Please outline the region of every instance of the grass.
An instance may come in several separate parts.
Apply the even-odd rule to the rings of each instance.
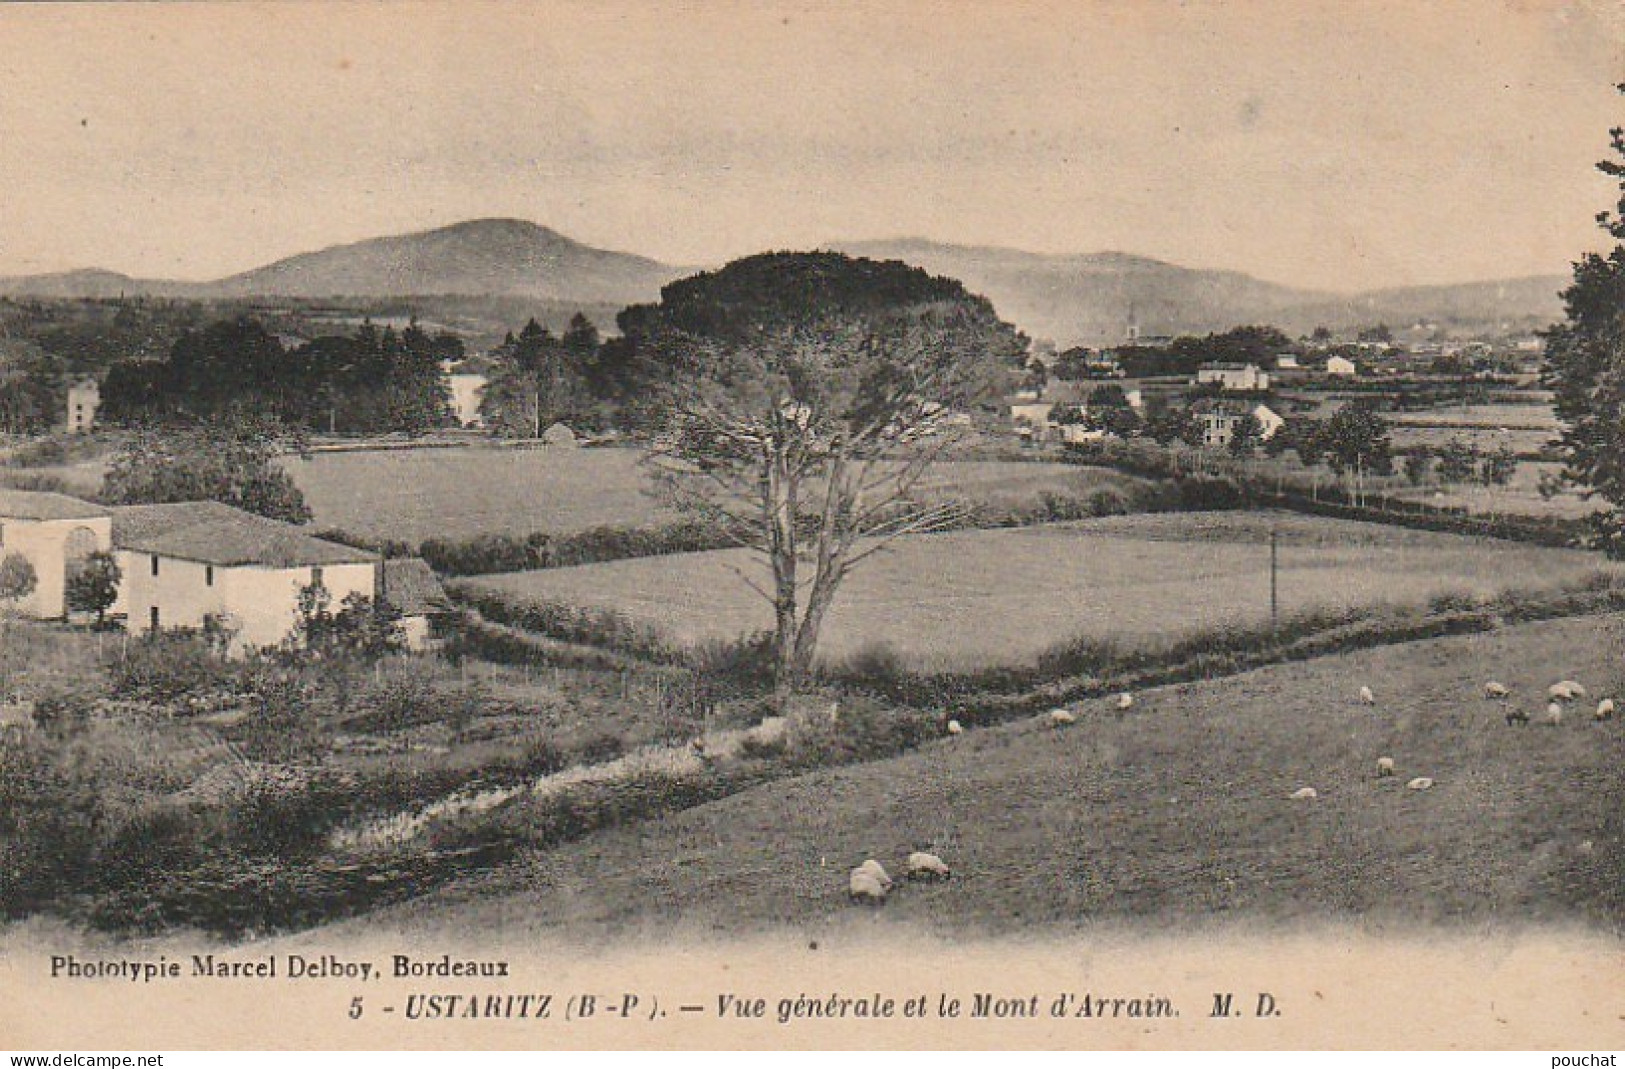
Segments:
[[[1625,919],[1625,787],[1617,773],[1625,754],[1625,726],[1572,715],[1562,727],[1507,727],[1500,704],[1481,698],[1483,680],[1494,677],[1512,687],[1515,702],[1538,713],[1547,683],[1568,675],[1589,683],[1594,694],[1619,693],[1620,619],[1586,617],[1372,650],[1141,692],[1132,713],[1117,715],[1104,700],[1083,705],[1077,727],[1057,732],[1032,719],[933,743],[900,758],[815,772],[523,857],[517,864],[384,913],[391,931],[501,930],[507,939],[566,932],[572,936],[719,926],[728,931],[824,928],[852,914],[844,896],[847,869],[872,856],[895,870],[909,851],[925,849],[941,854],[956,872],[948,883],[903,886],[871,924],[916,926],[954,937],[1088,927],[1104,921],[1211,924],[1247,917],[1288,923],[1326,918],[1403,926],[1523,926],[1578,921],[1618,930]],[[1376,779],[1375,761],[1393,756],[1398,776]],[[1361,684],[1374,686],[1379,703],[1367,708],[1355,697]],[[1407,791],[1408,778],[1433,777],[1431,791]],[[1303,785],[1318,789],[1315,802],[1289,799]]]
[[[675,522],[683,517],[647,496],[637,450],[617,448],[563,450],[472,447],[314,453],[309,459],[287,458],[282,462],[305,494],[319,528],[337,528],[357,535],[419,543],[429,538],[456,539],[481,534],[569,534],[600,526],[643,527]],[[1064,464],[965,461],[942,463],[928,475],[923,492],[951,495],[1002,506],[1036,501],[1045,490],[1085,493],[1097,487],[1123,485],[1133,481],[1111,472],[1082,470]]]
[[[1415,603],[1444,592],[1489,596],[1511,585],[1554,585],[1589,573],[1599,563],[1593,555],[1383,526],[1286,514],[1221,512],[1135,515],[1014,530],[956,532],[901,541],[849,577],[829,617],[821,647],[827,661],[841,661],[884,645],[915,671],[944,671],[1030,664],[1058,642],[1091,635],[1125,646],[1269,620],[1269,534],[1273,527],[1279,534],[1279,606],[1283,615],[1394,602]],[[770,626],[769,607],[738,575],[761,565],[743,552],[723,551],[479,578],[469,584],[516,598],[609,610],[658,626],[680,643],[731,637]]]

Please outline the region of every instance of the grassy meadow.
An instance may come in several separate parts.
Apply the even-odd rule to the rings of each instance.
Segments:
[[[827,620],[821,646],[825,659],[837,661],[882,644],[917,671],[944,671],[1029,663],[1060,641],[1088,634],[1129,644],[1168,640],[1233,624],[1257,624],[1270,618],[1269,531],[1278,531],[1279,603],[1283,617],[1314,608],[1421,602],[1444,592],[1488,596],[1512,587],[1538,588],[1580,578],[1601,566],[1595,555],[1377,525],[1286,514],[1220,512],[1145,514],[1019,529],[954,532],[899,540],[848,577]],[[717,551],[479,578],[470,585],[517,598],[613,610],[657,627],[680,643],[732,637],[770,626],[771,612],[742,576],[763,579],[763,564],[745,551]]]

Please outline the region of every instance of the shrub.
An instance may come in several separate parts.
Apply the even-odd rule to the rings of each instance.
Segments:
[[[115,691],[125,696],[157,702],[166,702],[221,685],[232,677],[233,671],[195,631],[172,630],[151,633],[128,643],[123,657],[110,666],[110,675]]]

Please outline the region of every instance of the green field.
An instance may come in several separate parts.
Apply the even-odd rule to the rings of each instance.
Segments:
[[[821,646],[825,659],[839,660],[874,644],[887,644],[915,668],[937,671],[1032,663],[1039,653],[1063,640],[1086,634],[1129,642],[1154,642],[1227,625],[1264,622],[1269,616],[1269,530],[1279,531],[1279,606],[1284,616],[1310,608],[1420,601],[1443,591],[1489,595],[1510,587],[1536,587],[1578,578],[1602,565],[1593,554],[1281,513],[1220,513],[1147,514],[1021,529],[959,532],[901,540],[852,573],[829,616]],[[658,626],[680,641],[732,636],[771,625],[769,608],[739,574],[763,575],[759,561],[743,551],[720,551],[481,578],[473,585],[520,597],[613,609]]]
[[[282,461],[307,497],[317,526],[417,543],[429,538],[464,538],[479,534],[567,534],[602,525],[622,527],[654,526],[681,518],[648,495],[637,451],[623,448],[572,449],[469,447],[327,452]],[[1123,476],[1059,463],[945,462],[932,471],[923,489],[1007,506],[1034,500],[1045,490],[1085,493],[1104,485],[1122,486],[1136,481]]]

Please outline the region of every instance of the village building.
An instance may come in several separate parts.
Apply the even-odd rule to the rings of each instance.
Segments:
[[[1217,384],[1222,390],[1258,392],[1267,391],[1270,385],[1270,375],[1255,364],[1244,363],[1217,362],[1200,365],[1197,374],[1197,384],[1202,385]]]
[[[66,591],[68,579],[92,554],[111,548],[111,511],[63,494],[0,489],[0,559],[16,553],[34,568],[36,583],[34,590],[13,607],[21,614],[40,619],[64,617],[67,613]]]
[[[435,646],[434,623],[452,613],[454,608],[428,563],[419,558],[388,559],[379,567],[376,600],[394,609],[399,615],[399,625],[405,646],[410,651],[428,650]]]
[[[66,428],[69,433],[87,432],[95,426],[96,417],[100,402],[99,387],[96,381],[87,379],[70,385],[67,392],[66,415]]]
[[[141,634],[167,629],[218,626],[228,634],[232,653],[279,643],[292,632],[297,621],[300,589],[315,584],[327,590],[335,611],[349,593],[374,598],[377,584],[377,561],[371,553],[311,536],[293,525],[251,514],[214,501],[116,507],[111,510],[112,544],[122,576],[112,614],[124,617],[130,633]]]
[[[452,415],[458,426],[466,428],[477,428],[485,426],[481,407],[489,381],[488,376],[480,371],[470,362],[458,364],[447,361],[442,363],[441,369],[450,400]]]
[[[1264,404],[1233,400],[1205,399],[1192,406],[1191,415],[1199,421],[1202,428],[1202,445],[1211,448],[1223,448],[1229,446],[1238,424],[1249,414],[1257,420],[1260,427],[1260,441],[1272,438],[1285,425],[1285,419]]]
[[[1327,360],[1325,368],[1327,374],[1331,376],[1346,377],[1355,377],[1358,373],[1358,368],[1354,361],[1342,356],[1332,356]]]

